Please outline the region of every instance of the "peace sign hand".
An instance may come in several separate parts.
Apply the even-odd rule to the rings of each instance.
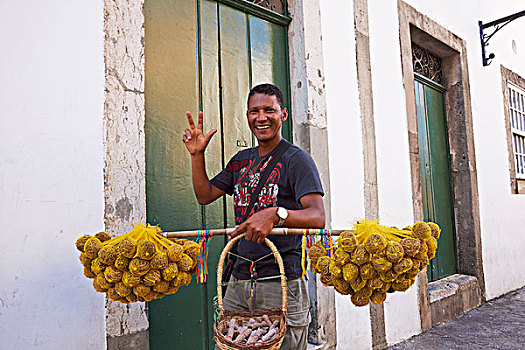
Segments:
[[[186,112],[187,117],[190,129],[186,129],[183,137],[183,141],[188,151],[191,155],[203,154],[208,144],[212,137],[217,131],[216,129],[213,129],[204,136],[203,129],[203,115],[202,111],[199,111],[198,116],[198,123],[196,128],[195,124],[190,112]]]

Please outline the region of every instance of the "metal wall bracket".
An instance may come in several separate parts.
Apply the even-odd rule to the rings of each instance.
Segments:
[[[522,11],[515,14],[511,15],[505,17],[485,24],[481,21],[478,22],[479,26],[480,38],[481,42],[482,54],[482,60],[483,66],[488,66],[491,62],[495,55],[494,53],[490,53],[487,58],[485,48],[488,44],[489,40],[493,37],[495,33],[512,21],[525,15],[525,11]],[[485,34],[484,30],[490,27],[495,27],[491,34]]]

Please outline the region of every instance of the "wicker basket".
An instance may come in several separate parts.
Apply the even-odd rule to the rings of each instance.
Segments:
[[[233,244],[245,236],[245,233],[234,238],[226,245],[221,254],[217,269],[217,287],[218,305],[220,312],[220,320],[214,324],[214,332],[215,340],[219,348],[225,350],[253,350],[257,349],[272,350],[278,350],[283,342],[286,329],[287,299],[287,290],[285,273],[282,259],[275,245],[269,240],[265,238],[265,242],[271,250],[278,263],[280,272],[282,295],[282,309],[277,309],[244,311],[230,310],[223,310],[222,289],[222,275],[224,262],[227,255]],[[231,340],[224,336],[223,332],[227,326],[227,322],[232,318],[242,321],[244,320],[248,321],[250,318],[263,315],[264,314],[268,315],[271,321],[280,320],[279,331],[274,339],[257,345],[253,344],[248,345],[244,344],[236,344]]]

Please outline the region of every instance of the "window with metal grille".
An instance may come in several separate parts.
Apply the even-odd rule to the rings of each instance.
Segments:
[[[508,93],[508,102],[510,118],[512,143],[516,176],[517,179],[525,179],[525,90],[522,89],[510,83],[507,83]]]

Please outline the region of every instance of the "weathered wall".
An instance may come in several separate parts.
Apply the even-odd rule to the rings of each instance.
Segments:
[[[48,1],[3,2],[0,14],[0,31],[2,35],[2,53],[0,57],[0,106],[0,213],[2,226],[0,232],[0,349],[105,349],[104,313],[104,296],[94,291],[90,280],[85,277],[73,242],[82,234],[103,231],[103,168],[104,164],[103,129],[104,78],[103,63],[103,1],[83,1],[52,0]]]
[[[146,216],[145,185],[144,94],[144,30],[143,1],[106,0],[104,8],[104,28],[105,88],[106,94],[104,119],[106,132],[106,160],[104,169],[105,211],[104,219],[107,232],[116,235],[129,231],[133,222],[145,222]],[[148,349],[149,343],[146,303],[122,304],[108,299],[106,307],[106,330],[108,349],[126,348],[131,349]]]
[[[525,250],[525,236],[522,234],[525,226],[525,217],[522,212],[525,205],[525,197],[521,195],[511,194],[507,146],[501,82],[500,64],[525,77],[525,39],[522,34],[525,29],[525,18],[519,18],[497,33],[490,41],[488,53],[494,52],[497,56],[489,67],[483,67],[481,63],[481,51],[477,21],[489,22],[523,10],[523,2],[518,0],[509,0],[496,2],[486,1],[470,1],[458,3],[453,1],[434,3],[412,0],[407,2],[466,41],[468,50],[467,54],[472,105],[473,125],[478,181],[483,264],[485,278],[486,298],[490,299],[525,285],[525,271],[520,268],[520,258]],[[514,40],[516,52],[511,48]],[[450,7],[456,9],[449,12]]]
[[[369,1],[370,32],[370,44],[373,88],[374,110],[376,129],[379,212],[380,222],[385,225],[403,227],[414,222],[410,165],[405,98],[402,79],[397,1],[379,2]],[[406,293],[389,295],[384,305],[385,311],[385,323],[387,343],[391,344],[400,341],[420,332],[421,326],[417,288],[417,282]]]
[[[342,229],[351,227],[355,219],[364,217],[365,213],[362,124],[356,68],[356,46],[353,17],[354,11],[352,2],[341,0],[321,0],[322,38],[325,68],[328,138],[330,166],[330,185],[337,190],[332,192],[332,229]],[[341,349],[352,347],[358,349],[365,349],[371,347],[372,339],[369,308],[357,308],[351,303],[349,298],[336,293],[335,300],[336,304],[337,346]]]
[[[319,0],[290,0],[287,4],[293,20],[290,25],[288,34],[289,38],[290,81],[292,96],[294,142],[311,154],[318,167],[323,187],[325,191],[324,202],[326,214],[326,224],[328,229],[331,224],[331,198],[326,106],[325,77],[322,46],[320,7]],[[336,342],[335,295],[333,291],[322,287],[319,281],[310,278],[309,285],[309,290],[316,292],[311,294],[311,300],[317,304],[317,316],[313,325],[315,342],[324,343],[326,349],[333,349]]]

